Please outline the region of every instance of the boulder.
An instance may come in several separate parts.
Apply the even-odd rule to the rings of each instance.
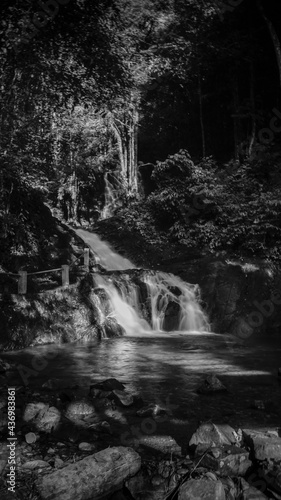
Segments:
[[[217,448],[212,449],[199,459],[201,466],[209,468],[214,470],[217,475],[227,477],[244,476],[252,465],[252,463],[249,459],[249,452],[241,448],[235,446],[231,446],[225,445],[221,449],[217,451]],[[222,452],[218,454],[218,451]]]
[[[243,436],[246,443],[251,449],[253,453],[255,459],[259,462],[265,462],[269,464],[273,464],[275,462],[279,463],[281,459],[281,438],[279,437],[277,432],[260,431],[248,429],[243,429]]]
[[[220,392],[226,392],[227,390],[225,386],[222,383],[217,377],[215,374],[212,374],[208,376],[197,390],[198,394],[210,394]]]
[[[38,430],[43,431],[49,433],[56,429],[60,423],[61,417],[60,411],[54,407],[50,407],[44,403],[39,402],[37,403],[28,403],[24,411],[23,420],[36,426]]]
[[[197,445],[202,444],[211,447],[219,446],[224,445],[228,445],[237,444],[239,440],[238,434],[236,432],[233,428],[226,424],[222,424],[218,425],[211,423],[203,423],[197,430],[193,435],[189,443],[189,446]]]
[[[108,448],[97,453],[49,474],[40,477],[36,482],[37,488],[43,500],[86,500],[90,499],[99,500],[110,494],[120,489],[124,481],[129,477],[134,475],[140,470],[141,464],[141,458],[135,451],[130,448],[122,447]]]
[[[259,469],[259,474],[261,478],[265,480],[266,483],[270,489],[275,491],[276,492],[281,496],[281,467],[280,465],[269,468],[263,468]]]
[[[202,478],[204,479],[193,479],[189,480],[180,487],[179,491],[178,500],[226,500],[225,493],[223,485],[220,481],[215,481]]]

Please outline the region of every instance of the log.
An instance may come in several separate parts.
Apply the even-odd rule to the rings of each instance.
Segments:
[[[73,464],[69,465],[50,474],[42,476],[36,481],[37,488],[43,500],[101,500],[107,495],[121,488],[124,480],[129,477],[134,475],[140,470],[141,464],[141,456],[131,448],[119,446],[106,449],[89,456]]]

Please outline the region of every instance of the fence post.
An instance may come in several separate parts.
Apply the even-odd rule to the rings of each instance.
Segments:
[[[69,286],[69,265],[62,265],[62,287]]]
[[[18,294],[26,294],[27,292],[27,272],[25,271],[19,271],[18,274],[19,274],[18,287]]]
[[[89,248],[84,248],[84,265],[86,272],[89,272]]]

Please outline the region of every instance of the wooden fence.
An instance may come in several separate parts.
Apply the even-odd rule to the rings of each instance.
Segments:
[[[70,269],[83,255],[84,259],[84,263],[83,267],[85,272],[89,272],[90,256],[89,254],[90,250],[89,248],[84,248],[83,253],[70,265],[62,265],[60,268],[40,271],[29,273],[26,271],[20,271],[16,274],[17,273],[1,273],[9,276],[18,278],[18,294],[23,295],[27,293],[27,282],[28,284],[27,276],[33,276],[43,274],[49,274],[55,272],[61,271],[62,287],[66,287],[69,286],[69,273]]]

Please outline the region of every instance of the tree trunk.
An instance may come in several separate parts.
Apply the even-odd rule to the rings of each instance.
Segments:
[[[276,56],[279,73],[279,78],[280,86],[281,88],[281,46],[279,38],[277,33],[273,24],[270,20],[266,15],[262,4],[262,0],[257,0],[257,2],[258,8],[266,24],[270,34],[273,43]]]

